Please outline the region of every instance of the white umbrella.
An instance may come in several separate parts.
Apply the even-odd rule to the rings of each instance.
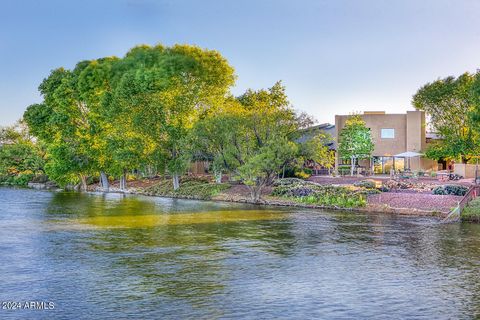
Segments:
[[[399,157],[408,158],[408,168],[410,171],[410,158],[423,156],[423,154],[421,153],[411,151],[407,151],[399,154],[394,155],[394,157]]]
[[[414,152],[410,151],[406,151],[408,152],[404,152],[399,154],[393,155],[396,157],[402,157],[409,158],[423,156],[423,154],[421,153]]]

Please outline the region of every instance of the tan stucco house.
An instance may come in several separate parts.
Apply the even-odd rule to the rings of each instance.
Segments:
[[[366,169],[375,173],[390,173],[391,169],[399,170],[403,170],[409,166],[411,170],[438,170],[438,165],[436,161],[422,157],[410,158],[393,157],[394,155],[409,151],[421,153],[425,151],[427,143],[425,113],[421,111],[408,111],[404,114],[388,114],[382,111],[367,111],[360,115],[365,122],[367,127],[371,130],[371,134],[375,147],[371,159],[360,160],[358,165]],[[335,137],[338,137],[349,115],[335,115]],[[337,151],[335,161],[335,168],[342,164],[349,164],[348,160],[343,160]]]

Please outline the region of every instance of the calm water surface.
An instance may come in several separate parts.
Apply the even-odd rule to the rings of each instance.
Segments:
[[[116,195],[53,193],[28,190],[0,189],[0,301],[53,301],[56,309],[39,311],[23,310],[12,311],[0,310],[0,319],[233,319],[474,319],[480,317],[480,224],[439,225],[427,218],[397,217],[382,215],[369,215],[298,209],[262,208],[242,205]]]

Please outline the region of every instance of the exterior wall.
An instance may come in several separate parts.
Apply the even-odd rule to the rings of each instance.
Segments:
[[[469,164],[455,163],[454,166],[454,173],[462,176],[465,178],[475,178],[475,174],[476,166],[475,164]],[[480,164],[479,166],[479,173],[480,171]]]
[[[408,151],[423,152],[426,148],[426,124],[424,111],[407,111],[407,114],[388,114],[380,112],[367,112],[361,115],[367,126],[371,131],[372,138],[375,146],[372,156],[379,157],[388,157]],[[436,161],[424,158],[410,158],[410,168],[413,170],[437,170],[438,166]],[[340,133],[350,115],[335,115],[335,136],[337,140]],[[395,129],[394,138],[381,138],[381,129]],[[337,151],[335,162],[336,167],[341,162],[339,153]],[[360,161],[359,165],[368,167],[372,164],[368,161]],[[405,159],[406,166],[409,159]]]
[[[209,163],[208,161],[194,161],[196,162],[192,162],[188,171],[190,173],[195,175],[199,174],[200,175],[208,173]]]
[[[406,125],[406,151],[420,152],[426,150],[426,128],[425,113],[420,111],[407,111],[406,116],[407,120]]]

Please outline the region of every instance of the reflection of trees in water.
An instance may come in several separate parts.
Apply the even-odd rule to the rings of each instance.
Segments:
[[[129,215],[151,213],[156,210],[155,202],[145,201],[140,198],[128,196],[121,194],[94,194],[71,192],[57,192],[52,198],[47,207],[46,213],[54,215],[61,215],[81,217],[90,217],[100,215],[118,215],[131,214]]]
[[[426,280],[418,277],[431,277],[432,292],[437,294],[458,293],[467,300],[458,304],[459,313],[465,310],[464,314],[480,314],[480,225],[465,224],[457,225],[434,225],[431,220],[411,217],[403,218],[387,215],[369,215],[346,212],[318,213],[314,210],[288,209],[292,213],[280,219],[240,221],[225,221],[221,219],[222,211],[251,209],[253,214],[265,214],[253,207],[182,201],[155,201],[134,197],[87,195],[60,193],[53,197],[48,210],[49,218],[56,215],[68,219],[68,214],[76,217],[121,216],[127,217],[156,214],[170,217],[184,212],[201,211],[218,211],[219,221],[201,223],[161,224],[143,228],[128,228],[75,231],[61,239],[68,241],[73,237],[75,241],[49,249],[59,259],[73,259],[75,263],[83,263],[93,270],[97,269],[106,281],[118,281],[129,294],[131,299],[141,299],[153,294],[155,300],[183,298],[191,306],[204,309],[217,295],[226,293],[229,281],[239,281],[239,273],[250,270],[246,264],[253,263],[258,264],[260,277],[262,272],[272,272],[283,259],[296,255],[324,254],[343,255],[354,253],[367,259],[376,259],[385,256],[386,271],[398,264],[398,272],[413,274],[403,277],[408,281]],[[211,314],[222,315],[220,310],[211,310]]]
[[[123,283],[131,294],[131,298],[135,300],[135,295],[155,294],[159,297],[184,298],[193,306],[208,302],[207,296],[214,296],[223,292],[233,272],[238,272],[238,257],[257,255],[287,255],[293,253],[295,244],[294,236],[290,231],[291,221],[285,219],[234,221],[222,221],[221,214],[228,206],[197,202],[196,208],[201,210],[207,208],[218,212],[219,220],[208,223],[194,223],[168,224],[168,218],[181,213],[183,208],[193,208],[192,201],[183,206],[182,201],[169,202],[166,209],[157,202],[134,197],[118,197],[112,198],[108,196],[59,193],[54,196],[48,207],[48,214],[79,218],[105,216],[124,216],[128,219],[145,214],[153,214],[164,215],[167,222],[143,228],[110,228],[76,231],[82,240],[63,247],[58,247],[52,254],[58,258],[68,256],[78,259],[83,256],[82,263],[93,269],[98,268],[98,272],[104,276],[106,281],[118,281]],[[263,215],[264,209],[256,210],[252,207],[248,207],[253,214]],[[164,212],[174,212],[174,214],[164,214]],[[233,205],[233,208],[245,208]]]

